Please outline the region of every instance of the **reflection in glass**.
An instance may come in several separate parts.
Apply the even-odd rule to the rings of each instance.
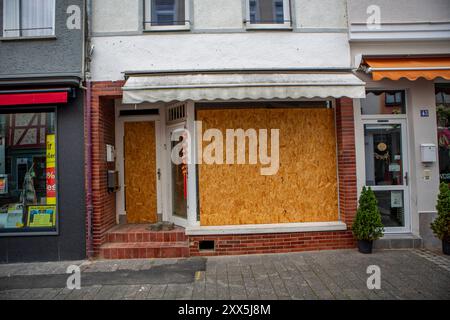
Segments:
[[[56,182],[56,144],[55,117],[53,112],[0,114],[0,232],[5,233],[43,231],[56,231],[56,202],[57,197]]]
[[[366,185],[372,186],[379,185],[403,185],[402,151],[401,130],[401,125],[397,124],[369,124],[364,126],[365,143]]]
[[[450,184],[450,85],[445,85],[441,84],[436,86],[436,103],[438,135],[439,166],[440,178],[440,182],[445,182]]]
[[[249,0],[250,16],[250,23],[255,24],[283,24],[285,19],[284,16],[284,0]]]
[[[176,164],[171,161],[172,188],[172,207],[173,215],[183,218],[187,219],[187,166],[184,164]],[[172,141],[171,143],[172,149],[179,143],[184,139],[180,135],[179,141]],[[180,150],[179,158],[183,158],[182,150]]]
[[[405,91],[367,91],[366,98],[361,100],[361,115],[372,115],[395,114],[406,114],[405,99]]]
[[[393,190],[389,191],[374,191],[376,197],[378,201],[378,206],[380,210],[382,222],[385,227],[403,227],[405,224],[404,195],[402,190]]]

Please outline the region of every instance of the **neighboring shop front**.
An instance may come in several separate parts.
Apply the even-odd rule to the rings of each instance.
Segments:
[[[83,93],[78,87],[79,79],[67,79],[56,86],[40,81],[31,86],[14,86],[12,81],[2,83],[0,90],[0,262],[28,261],[72,260],[85,258],[84,170],[83,163],[84,158],[83,129]]]
[[[366,99],[355,100],[356,143],[358,176],[358,190],[364,185],[369,186],[375,191],[385,230],[385,239],[391,239],[384,245],[389,246],[401,245],[399,241],[393,244],[393,240],[401,239],[404,244],[409,243],[413,246],[433,246],[437,243],[431,232],[429,225],[436,215],[435,208],[439,183],[445,175],[439,173],[445,170],[446,161],[445,128],[448,124],[445,119],[445,88],[435,83],[449,78],[450,57],[443,55],[402,55],[372,54],[362,51],[354,54],[362,53],[358,75],[366,84]],[[442,106],[436,107],[436,102],[443,98]]]

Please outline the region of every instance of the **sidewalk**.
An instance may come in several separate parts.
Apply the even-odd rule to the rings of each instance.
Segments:
[[[232,299],[410,299],[450,299],[450,258],[445,256],[422,250],[394,250],[378,251],[371,255],[363,255],[354,250],[328,251],[281,254],[178,259],[83,261],[0,265],[0,300],[9,299]],[[66,271],[67,267],[74,264],[81,267],[81,290],[70,290],[65,288],[68,275]],[[381,290],[368,290],[366,282],[369,276],[366,272],[368,265],[378,265],[381,270]]]

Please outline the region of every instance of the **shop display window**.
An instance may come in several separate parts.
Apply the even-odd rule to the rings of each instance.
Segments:
[[[438,139],[439,164],[440,178],[441,182],[445,182],[450,184],[450,85],[436,85],[436,107],[437,117]]]
[[[0,236],[5,234],[36,233],[54,233],[57,229],[57,194],[56,171],[57,167],[56,156],[56,115],[54,111],[44,112],[0,113]]]

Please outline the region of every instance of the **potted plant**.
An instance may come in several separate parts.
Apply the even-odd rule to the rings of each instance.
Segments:
[[[373,191],[369,188],[364,187],[359,199],[359,204],[355,220],[352,227],[353,234],[357,240],[359,252],[364,253],[371,253],[372,251],[373,241],[378,239],[383,236],[384,228],[382,222],[377,200]]]
[[[438,198],[436,209],[437,209],[437,217],[431,224],[431,228],[433,232],[438,238],[442,240],[442,245],[443,253],[450,256],[450,190],[449,186],[445,183],[441,183]]]

